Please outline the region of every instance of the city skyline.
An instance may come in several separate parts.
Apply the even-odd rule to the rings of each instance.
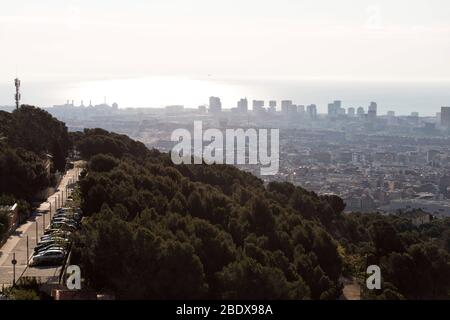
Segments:
[[[75,83],[37,83],[21,77],[22,96],[21,103],[48,107],[70,100],[98,103],[109,102],[117,102],[121,108],[160,108],[169,105],[183,105],[189,108],[196,108],[200,105],[209,105],[208,96],[216,96],[221,97],[224,109],[230,109],[236,106],[236,102],[245,96],[249,101],[256,100],[273,101],[291,100],[300,105],[306,105],[315,104],[319,113],[327,113],[327,106],[330,101],[339,100],[343,101],[345,108],[354,108],[365,107],[371,101],[377,101],[380,114],[385,114],[390,111],[394,111],[398,115],[408,115],[412,112],[418,112],[422,116],[435,116],[442,106],[450,105],[450,91],[447,85],[434,83],[418,82],[401,83],[393,82],[329,82],[298,80],[273,80],[261,78],[241,80],[197,79],[167,77],[98,81]],[[7,85],[0,85],[0,106],[14,105],[14,83],[11,78]]]

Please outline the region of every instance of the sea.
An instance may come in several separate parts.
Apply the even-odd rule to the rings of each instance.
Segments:
[[[319,112],[326,113],[328,103],[341,99],[343,107],[367,107],[373,101],[378,103],[378,114],[384,114],[388,111],[395,111],[397,115],[408,115],[412,112],[419,112],[420,116],[435,116],[442,106],[450,106],[450,81],[390,81],[309,79],[290,77],[218,77],[209,75],[198,77],[170,76],[156,76],[110,79],[49,81],[28,81],[22,78],[22,103],[35,105],[41,107],[48,107],[74,101],[75,105],[83,105],[117,102],[120,108],[160,108],[169,105],[183,105],[187,108],[196,108],[201,105],[207,105],[210,96],[220,97],[224,109],[236,107],[238,99],[247,98],[251,107],[251,100],[265,100],[268,106],[268,100],[276,100],[279,108],[282,100],[292,100],[294,104],[301,105],[317,104]],[[14,81],[9,82],[0,82],[0,106],[14,105]]]

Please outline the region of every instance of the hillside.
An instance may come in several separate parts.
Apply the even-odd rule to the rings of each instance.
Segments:
[[[21,220],[27,217],[30,212],[30,205],[37,193],[54,184],[54,171],[64,171],[66,158],[71,147],[68,132],[65,124],[59,121],[43,110],[32,106],[22,105],[19,110],[15,110],[11,113],[0,111],[0,205],[11,205],[15,203],[19,203],[19,219]],[[10,220],[7,214],[0,212],[0,241],[9,228]]]
[[[45,161],[49,155],[53,163],[52,170],[64,170],[66,158],[70,147],[70,143],[66,125],[41,109],[24,105],[18,110],[14,110],[11,114],[0,110],[0,195],[6,195],[18,199],[31,200],[35,193],[50,185],[51,180],[45,167]]]
[[[449,298],[450,286],[450,222],[446,218],[417,228],[408,219],[398,215],[384,216],[376,214],[343,214],[344,202],[336,196],[320,196],[288,183],[271,183],[266,186],[257,178],[230,166],[220,165],[173,165],[167,155],[154,150],[147,150],[144,145],[125,136],[106,132],[99,128],[72,135],[76,146],[89,164],[81,183],[82,207],[88,217],[76,241],[74,257],[80,263],[89,285],[98,290],[111,290],[121,299],[192,299],[196,298],[219,299],[337,299],[341,294],[340,276],[355,276],[363,281],[367,265],[374,264],[380,265],[383,276],[383,290],[363,291],[363,298],[378,299],[410,299]]]

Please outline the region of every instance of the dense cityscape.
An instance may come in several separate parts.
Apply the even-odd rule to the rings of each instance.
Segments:
[[[450,216],[450,114],[450,107],[442,107],[435,117],[421,117],[416,111],[407,116],[397,115],[392,110],[383,115],[378,114],[376,102],[371,102],[367,108],[345,108],[340,100],[328,104],[328,114],[318,114],[316,105],[296,105],[290,100],[281,101],[281,108],[277,108],[277,101],[269,101],[267,109],[263,100],[254,100],[250,111],[247,99],[241,99],[234,108],[222,108],[220,98],[211,96],[209,106],[200,106],[196,109],[188,109],[181,105],[176,105],[158,109],[139,108],[131,109],[120,109],[116,103],[109,105],[105,102],[94,106],[91,102],[86,107],[82,102],[78,107],[73,102],[46,108],[52,115],[66,122],[71,131],[97,127],[128,135],[152,148],[167,152],[175,145],[170,139],[171,132],[177,128],[192,128],[194,120],[202,120],[206,127],[225,129],[230,128],[280,128],[280,171],[276,176],[262,177],[265,181],[288,181],[321,194],[337,194],[345,200],[347,211],[371,212],[375,210],[388,213],[400,210],[407,211],[418,209],[435,216]],[[258,175],[258,167],[247,165],[242,168]]]

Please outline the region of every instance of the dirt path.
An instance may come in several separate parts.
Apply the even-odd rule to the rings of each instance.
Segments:
[[[355,278],[343,278],[342,281],[343,285],[344,285],[342,297],[343,300],[361,300],[361,287],[359,283],[357,282]]]

